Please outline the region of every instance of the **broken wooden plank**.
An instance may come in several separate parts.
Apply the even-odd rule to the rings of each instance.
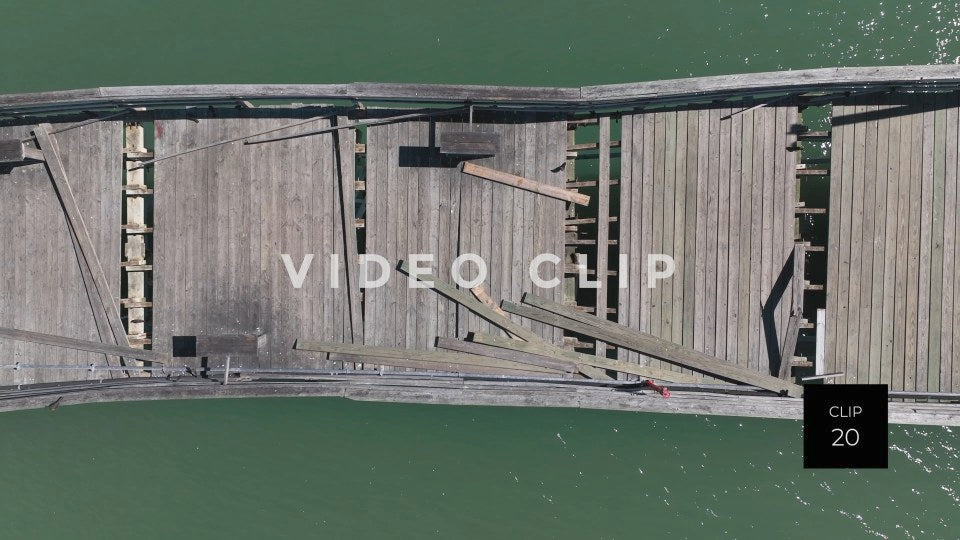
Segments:
[[[527,352],[534,354],[566,359],[575,362],[581,369],[585,366],[601,370],[608,370],[671,382],[703,383],[703,378],[696,376],[642,365],[635,363],[589,355],[563,349],[554,349],[550,346],[538,343],[518,342],[482,333],[474,333],[471,337],[472,342],[498,347]]]
[[[577,364],[571,361],[554,359],[548,356],[492,346],[470,341],[462,341],[457,339],[439,337],[436,343],[436,348],[447,350],[484,356],[525,364],[572,373],[578,371]]]
[[[785,340],[780,356],[779,377],[785,380],[789,380],[791,363],[790,361],[793,357],[797,344],[802,316],[795,312],[790,318],[788,322]]]
[[[463,161],[460,168],[463,173],[525,190],[542,195],[581,205],[589,205],[589,196],[558,187],[545,184],[519,176]]]
[[[391,359],[403,359],[422,362],[429,362],[478,366],[508,370],[531,371],[552,374],[561,374],[563,370],[553,369],[512,361],[466,353],[439,351],[434,350],[430,351],[367,346],[337,343],[315,342],[298,339],[294,347],[295,350],[361,355]]]
[[[481,283],[471,289],[471,291],[476,298],[486,306],[507,320],[509,316],[507,313],[503,311],[489,295]],[[516,335],[508,331],[507,334],[513,339],[522,341],[523,339]]]
[[[758,372],[725,363],[720,359],[644,333],[632,330],[619,324],[603,320],[581,313],[576,310],[526,293],[522,299],[526,306],[504,302],[501,307],[508,312],[606,341],[678,365],[733,382],[748,384],[794,397],[801,397],[802,387]]]
[[[116,344],[125,347],[129,347],[126,331],[123,325],[118,308],[118,301],[111,295],[109,285],[70,185],[54,139],[49,133],[53,128],[50,124],[42,123],[33,130],[45,159],[47,168],[59,197],[63,209],[77,242],[79,260],[88,270],[93,282],[96,296],[105,315]],[[102,340],[107,336],[101,336]]]
[[[165,353],[120,346],[77,339],[42,333],[0,327],[0,338],[12,340],[39,344],[113,356],[117,356],[156,363],[163,363],[170,360],[171,356]]]
[[[430,273],[419,273],[417,279],[427,284],[432,283],[431,288],[450,299],[456,302],[502,329],[527,341],[541,341],[540,336],[488,307],[484,304],[454,286],[439,280]],[[410,275],[408,262],[404,260],[399,264],[399,270],[405,274]]]

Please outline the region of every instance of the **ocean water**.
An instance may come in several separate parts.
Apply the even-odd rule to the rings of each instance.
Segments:
[[[358,403],[335,399],[259,399],[110,404],[0,414],[0,538],[646,538],[960,538],[960,433],[944,427],[891,426],[889,470],[802,470],[800,422],[556,409],[519,409]],[[93,3],[37,1],[4,3],[2,93],[130,84],[388,81],[536,85],[582,85],[744,72],[836,66],[954,63],[960,61],[958,2],[809,1],[805,2],[690,1],[686,2],[494,2],[426,1],[392,2],[235,1],[134,3],[106,0]]]

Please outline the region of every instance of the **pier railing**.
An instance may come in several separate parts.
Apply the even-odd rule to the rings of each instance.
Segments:
[[[561,109],[591,109],[601,107],[625,107],[654,102],[680,103],[717,99],[733,96],[787,95],[814,92],[855,92],[874,89],[939,89],[960,87],[960,66],[951,65],[833,68],[741,74],[575,87],[534,87],[428,84],[377,83],[360,82],[339,84],[225,84],[109,87],[0,95],[0,115],[19,115],[109,108],[174,106],[239,102],[247,100],[362,100],[392,102],[492,104],[506,106],[548,106]]]

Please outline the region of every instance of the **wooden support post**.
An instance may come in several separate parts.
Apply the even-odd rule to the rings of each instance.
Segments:
[[[130,347],[119,313],[119,300],[111,295],[110,288],[74,195],[70,185],[54,139],[49,133],[52,129],[50,124],[42,123],[36,127],[34,131],[45,160],[47,168],[71,229],[75,234],[80,262],[87,268],[92,279],[95,291],[91,296],[95,297],[99,302],[95,309],[99,308],[105,315],[115,344],[125,347]],[[101,340],[109,339],[107,335],[101,335]]]
[[[489,180],[546,196],[582,205],[589,205],[589,196],[572,191],[542,183],[519,176],[488,168],[468,162],[462,162],[461,171],[466,174]]]
[[[720,359],[651,335],[632,330],[616,323],[602,320],[574,309],[528,294],[523,297],[524,306],[506,302],[501,305],[505,311],[585,335],[601,339],[618,346],[625,347],[643,354],[727,380],[755,386],[794,397],[801,397],[802,387],[755,371],[726,363]]]
[[[346,261],[345,265],[347,280],[350,321],[352,343],[363,343],[363,328],[361,298],[358,271],[359,260],[357,240],[355,204],[355,163],[356,131],[352,129],[334,131],[336,146],[336,160],[341,201],[341,215],[342,219],[344,250]],[[347,118],[339,115],[336,120],[338,125],[347,125]]]
[[[605,320],[607,315],[608,274],[609,266],[608,256],[609,252],[610,176],[610,116],[600,116],[599,121],[599,168],[597,202],[596,280],[599,285],[596,296],[595,313],[598,318]],[[602,341],[598,340],[595,347],[595,355],[606,357],[607,349],[606,344]]]

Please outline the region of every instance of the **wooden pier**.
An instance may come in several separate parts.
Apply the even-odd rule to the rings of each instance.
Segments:
[[[609,389],[638,378],[682,386],[676,411],[790,417],[804,376],[834,382],[887,383],[899,399],[954,403],[960,400],[960,285],[953,277],[958,251],[957,187],[960,71],[954,65],[794,72],[575,88],[527,88],[372,84],[107,88],[0,97],[0,236],[0,409],[35,402],[41,385],[75,384],[79,391],[135,398],[134,382],[170,376],[240,388],[271,378],[314,381],[335,376],[338,389],[385,374],[418,390],[388,399],[458,402],[450,391],[410,382],[423,376],[508,377],[510,398],[460,387],[463,402],[539,405],[585,403],[621,408],[662,396]],[[487,277],[469,288],[456,285],[451,264],[465,253],[479,255]],[[674,273],[650,286],[649,257],[663,254],[674,264]],[[802,118],[809,108],[823,108],[831,126],[812,129]],[[370,260],[376,255],[386,260],[384,287],[363,287],[382,270]],[[950,405],[931,403],[933,424],[958,411]],[[830,143],[829,160],[808,151],[813,144]],[[458,272],[469,281],[480,269],[472,260]],[[826,204],[810,206],[804,198],[819,188]],[[915,404],[899,418],[923,423]],[[572,401],[557,396],[591,383]],[[143,398],[181,394],[153,388]],[[600,284],[573,286],[579,273]],[[560,286],[537,287],[531,269],[538,278]]]

